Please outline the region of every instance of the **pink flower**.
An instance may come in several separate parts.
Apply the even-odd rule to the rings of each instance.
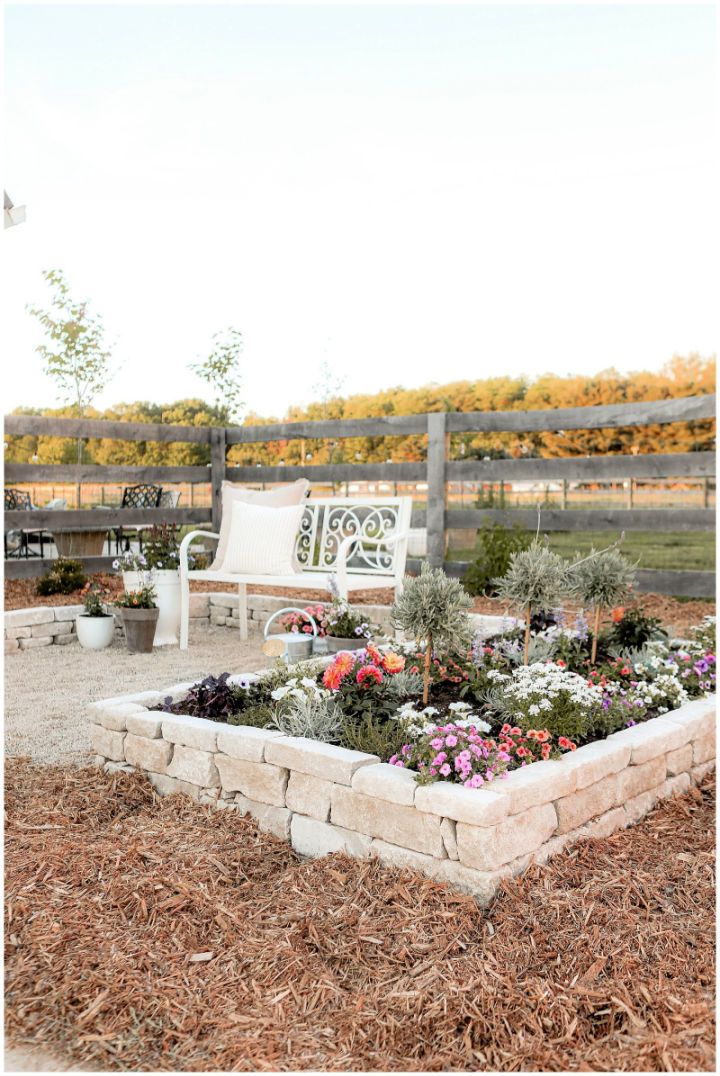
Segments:
[[[446,746],[451,747],[456,746],[458,741],[456,735],[450,734],[445,738],[445,742]]]
[[[440,768],[440,774],[443,776],[449,776],[451,772],[451,768],[448,763],[444,763]]]
[[[431,747],[436,750],[440,749],[443,745],[443,739],[438,737],[434,737],[430,742]]]

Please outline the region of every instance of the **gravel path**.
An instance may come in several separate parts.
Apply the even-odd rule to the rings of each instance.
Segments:
[[[100,652],[84,650],[78,645],[52,646],[7,654],[5,662],[5,749],[8,756],[28,756],[42,763],[85,763],[89,760],[85,708],[90,701],[138,690],[161,688],[176,682],[226,671],[234,673],[254,670],[269,663],[262,653],[259,635],[242,644],[236,632],[220,629],[197,629],[191,636],[189,650],[182,652],[175,646],[158,648],[149,655],[130,655],[121,641]]]

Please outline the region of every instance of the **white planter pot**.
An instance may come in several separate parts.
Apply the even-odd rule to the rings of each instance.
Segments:
[[[93,650],[102,650],[110,646],[114,638],[115,630],[115,619],[113,615],[94,617],[81,614],[76,617],[76,630],[79,643],[83,648]]]
[[[180,620],[180,579],[178,570],[153,570],[144,574],[144,582],[155,587],[156,599],[159,614],[153,646],[173,645],[178,643],[178,635]],[[138,590],[142,585],[139,572],[122,572],[124,586],[126,590]]]

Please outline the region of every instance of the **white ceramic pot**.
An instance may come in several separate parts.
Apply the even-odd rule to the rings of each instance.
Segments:
[[[115,619],[112,614],[104,616],[90,616],[81,614],[76,617],[76,630],[79,643],[83,648],[93,650],[102,650],[110,646],[114,638],[115,630]]]
[[[154,569],[143,574],[145,583],[154,587],[156,592],[156,602],[159,610],[159,614],[153,646],[173,645],[178,643],[178,635],[180,620],[180,579],[178,570],[162,570]],[[122,572],[124,586],[126,590],[139,590],[142,584],[139,572]]]

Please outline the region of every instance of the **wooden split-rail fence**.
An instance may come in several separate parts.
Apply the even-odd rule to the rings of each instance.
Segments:
[[[5,434],[209,445],[210,466],[126,466],[8,463],[5,468],[5,485],[79,483],[186,483],[211,484],[211,507],[129,508],[6,511],[4,531],[131,527],[159,522],[220,526],[221,484],[224,479],[252,484],[290,482],[301,476],[320,483],[362,482],[427,483],[426,507],[413,512],[413,526],[427,531],[427,560],[453,574],[462,576],[467,564],[445,560],[448,529],[474,529],[491,520],[535,529],[539,517],[535,509],[457,508],[447,503],[447,482],[598,482],[611,480],[712,478],[715,474],[715,453],[706,451],[658,454],[625,454],[567,458],[449,459],[449,438],[455,433],[536,432],[638,427],[715,419],[715,395],[656,401],[533,411],[447,412],[359,419],[291,422],[260,426],[203,427],[20,415],[5,416]],[[228,466],[227,451],[230,446],[304,439],[337,439],[425,434],[427,441],[426,459],[418,462],[263,466]],[[541,531],[713,531],[715,516],[713,508],[544,509],[540,516]],[[675,570],[639,570],[639,589],[685,596],[712,596],[715,591],[715,572],[683,570],[681,562]],[[6,578],[40,574],[52,562],[38,558],[5,560]],[[88,557],[87,571],[109,567],[112,557]],[[409,561],[410,570],[417,570],[419,561]]]

